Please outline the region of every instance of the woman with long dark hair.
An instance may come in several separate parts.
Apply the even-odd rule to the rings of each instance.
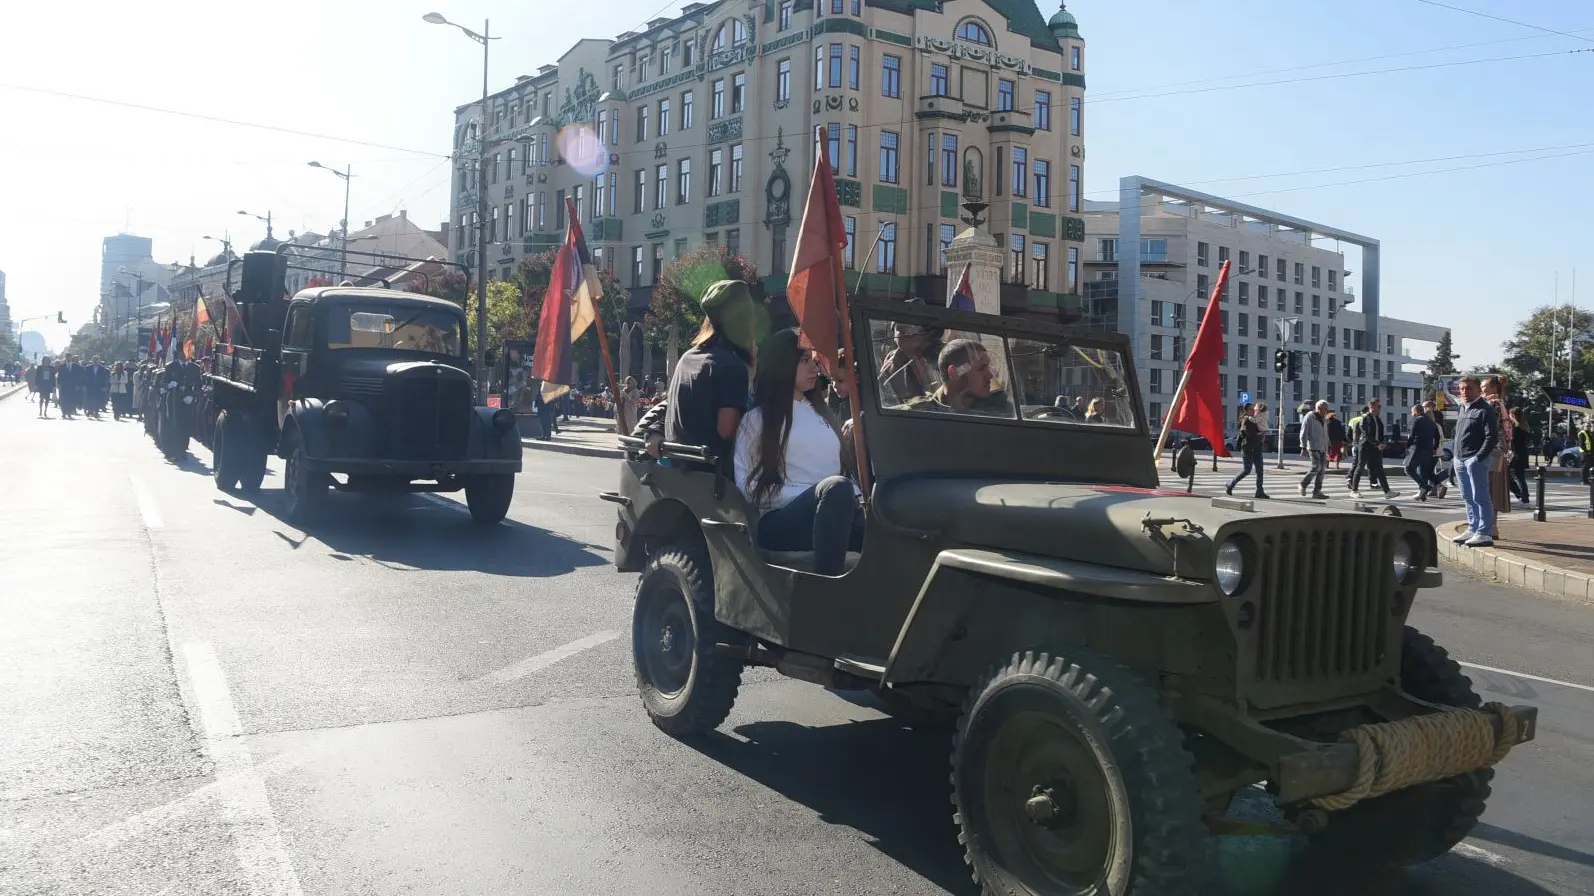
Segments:
[[[771,551],[814,551],[814,571],[823,575],[840,575],[844,570],[847,549],[854,544],[859,499],[852,481],[843,475],[842,444],[835,421],[818,388],[819,367],[811,351],[802,347],[796,329],[777,330],[760,345],[753,385],[753,406],[741,420],[736,440],[735,478],[743,493],[761,512],[756,536],[760,546]]]

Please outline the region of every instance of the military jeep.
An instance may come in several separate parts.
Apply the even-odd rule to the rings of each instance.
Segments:
[[[1264,503],[1160,491],[1127,340],[1118,335],[950,310],[859,299],[852,308],[862,428],[874,477],[862,545],[839,577],[813,574],[804,554],[772,554],[757,547],[758,518],[719,459],[700,447],[666,443],[657,463],[629,438],[618,491],[602,496],[618,505],[616,566],[641,573],[634,610],[634,662],[643,706],[659,729],[681,737],[719,726],[733,706],[744,666],[763,666],[829,688],[873,691],[888,710],[919,721],[956,720],[951,756],[954,814],[975,880],[989,893],[1194,894],[1202,877],[1205,836],[1226,830],[1225,812],[1240,789],[1262,786],[1280,808],[1275,826],[1358,863],[1415,864],[1449,851],[1474,827],[1490,792],[1491,766],[1513,745],[1533,738],[1534,708],[1481,705],[1468,680],[1439,645],[1404,623],[1420,590],[1440,585],[1435,533],[1427,522],[1276,500]],[[1001,391],[972,414],[880,386],[896,323],[983,342]],[[1074,396],[1096,404],[1088,417],[1071,410]]]

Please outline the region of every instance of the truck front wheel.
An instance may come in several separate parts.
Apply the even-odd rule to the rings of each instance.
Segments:
[[[1015,654],[972,688],[953,743],[952,768],[954,815],[975,881],[987,894],[1191,896],[1199,891],[1204,861],[1203,806],[1191,756],[1182,746],[1182,736],[1160,708],[1156,692],[1129,671],[1083,649],[1069,649],[1067,657],[1036,650]]]
[[[287,457],[284,474],[285,488],[285,516],[288,521],[297,525],[310,520],[325,502],[329,484],[327,474],[311,471],[301,437],[296,431],[288,434]]]
[[[501,522],[507,514],[513,495],[515,474],[484,474],[472,476],[466,485],[466,502],[474,523],[490,525]]]
[[[1381,866],[1410,866],[1430,860],[1450,851],[1466,837],[1478,823],[1490,794],[1494,769],[1486,769],[1390,793],[1331,814],[1327,828],[1312,837],[1312,846],[1342,860]],[[1477,708],[1482,704],[1470,681],[1444,648],[1409,625],[1402,632],[1401,689],[1421,700],[1448,707]]]

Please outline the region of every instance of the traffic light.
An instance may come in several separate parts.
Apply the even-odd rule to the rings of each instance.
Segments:
[[[1284,374],[1289,368],[1289,352],[1281,348],[1275,351],[1273,368],[1276,374]]]
[[[1286,381],[1291,382],[1296,382],[1300,380],[1300,354],[1296,352],[1288,352],[1287,370],[1285,377]]]

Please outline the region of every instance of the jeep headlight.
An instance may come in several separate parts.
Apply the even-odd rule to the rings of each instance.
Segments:
[[[1417,550],[1411,538],[1402,538],[1396,542],[1393,554],[1392,567],[1396,581],[1402,583],[1406,582],[1415,565]]]
[[[1232,596],[1240,590],[1245,581],[1247,570],[1247,550],[1239,537],[1230,537],[1216,551],[1215,579],[1224,596]]]

